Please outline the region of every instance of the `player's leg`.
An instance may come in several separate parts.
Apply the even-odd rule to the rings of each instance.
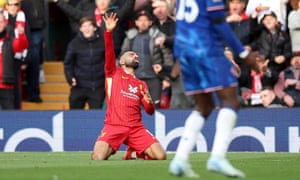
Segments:
[[[113,148],[107,143],[103,141],[97,141],[95,144],[94,149],[92,153],[92,160],[107,160],[114,152]]]
[[[165,151],[151,132],[150,132],[143,126],[139,127],[135,127],[131,128],[130,134],[126,140],[127,145],[136,151],[137,155],[137,157],[141,157],[145,159],[151,160],[165,160],[166,158],[166,153]]]
[[[189,155],[195,145],[198,134],[202,128],[204,124],[206,117],[210,114],[213,109],[214,105],[212,95],[210,92],[205,94],[201,93],[194,96],[195,101],[196,105],[196,109],[190,114],[185,123],[184,130],[179,143],[175,156],[171,163],[169,168],[169,172],[174,175],[180,176],[195,177],[199,176],[195,173],[194,173],[190,166],[188,161],[189,159]]]
[[[222,104],[222,108],[221,108],[217,117],[216,124],[216,131],[210,159],[208,160],[207,167],[208,170],[215,171],[231,177],[237,177],[242,178],[246,175],[239,170],[234,168],[229,162],[226,158],[226,153],[228,149],[230,142],[230,136],[233,129],[236,123],[237,115],[237,111],[239,108],[239,103],[236,90],[236,87],[228,87],[217,92],[219,97]]]
[[[216,122],[216,132],[213,146],[212,151],[212,155],[225,157],[225,152],[226,154],[230,141],[230,137],[232,130],[235,126],[237,117],[237,111],[239,108],[239,103],[236,90],[236,87],[229,87],[224,89],[217,92],[222,105],[222,107],[219,111]]]
[[[164,149],[163,148],[160,143],[156,142],[154,143],[148,148],[144,151],[144,154],[149,156],[151,159],[156,160],[166,160],[166,153]]]
[[[122,126],[106,125],[108,124],[106,124],[98,137],[93,150],[92,157],[93,160],[104,160],[108,159],[111,155],[115,153],[124,142],[126,139],[128,135],[129,131],[130,128]]]

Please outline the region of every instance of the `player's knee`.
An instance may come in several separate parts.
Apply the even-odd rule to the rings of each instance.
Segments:
[[[99,153],[97,153],[93,152],[91,155],[91,159],[94,160],[107,160],[108,156],[107,158],[106,156]]]
[[[166,160],[167,156],[165,151],[164,150],[160,150],[160,151],[155,152],[155,157],[152,159],[159,160]]]
[[[166,160],[167,158],[166,152],[162,151],[164,152],[160,152],[157,156],[157,160]]]

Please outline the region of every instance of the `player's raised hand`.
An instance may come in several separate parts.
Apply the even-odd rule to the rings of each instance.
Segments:
[[[112,13],[109,15],[106,13],[103,18],[104,22],[105,22],[106,30],[109,32],[113,31],[117,24],[118,20],[117,15],[116,13]]]
[[[149,91],[141,91],[142,96],[143,94],[143,99],[149,104],[153,104],[152,98],[151,97]]]

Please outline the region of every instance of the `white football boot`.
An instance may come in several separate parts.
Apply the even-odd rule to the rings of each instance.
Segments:
[[[241,171],[233,167],[230,163],[226,158],[212,157],[208,160],[207,165],[207,170],[210,171],[216,172],[224,175],[229,177],[236,178],[245,178],[245,174]]]
[[[199,178],[199,175],[195,173],[192,169],[190,164],[186,161],[181,160],[178,158],[174,158],[171,162],[169,166],[169,173],[172,175],[177,176],[181,176],[191,178]]]

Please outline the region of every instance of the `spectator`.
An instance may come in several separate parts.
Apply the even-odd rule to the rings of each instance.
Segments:
[[[171,49],[173,49],[174,38],[175,30],[175,21],[171,18],[170,17],[168,4],[166,0],[160,0],[158,1],[154,1],[154,3],[152,5],[154,9],[153,10],[153,14],[154,14],[156,18],[154,22],[154,25],[159,28],[159,30],[165,34],[167,36],[163,36],[159,37],[155,40],[155,44],[162,46],[164,45],[165,46]]]
[[[174,38],[175,32],[175,21],[170,17],[169,6],[168,2],[165,0],[160,0],[156,1],[153,1],[152,5],[153,9],[153,13],[157,19],[154,21],[154,25],[159,28],[159,30],[167,36],[162,36],[155,39],[155,44],[161,46],[165,46],[173,51]],[[179,63],[175,62],[173,67],[169,70],[165,70],[168,74],[169,78],[163,80],[162,84],[163,88],[161,88],[165,91],[171,88],[171,97],[170,104],[170,108],[175,109],[185,109],[193,107],[193,102],[191,98],[186,96],[183,89],[182,78],[180,72]]]
[[[288,107],[300,107],[300,52],[296,52],[295,51],[293,59],[292,57],[290,64],[292,64],[279,74],[279,80],[276,84],[274,88],[276,95],[286,103]]]
[[[6,21],[4,16],[2,12],[0,14],[0,50],[1,48],[0,55],[0,109],[6,110],[9,109],[14,109],[14,93],[15,75],[16,75],[14,71],[14,55],[20,47],[24,39],[14,37],[9,34],[6,27],[7,27]]]
[[[27,53],[26,49],[28,48],[28,44],[27,37],[25,33],[26,27],[26,20],[24,12],[20,9],[20,0],[7,0],[7,2],[5,8],[4,15],[6,19],[7,25],[7,29],[9,34],[14,36],[16,39],[20,39],[20,42],[22,42],[17,50],[14,57],[15,59],[14,64],[15,70],[15,74],[14,97],[14,105],[15,109],[21,109],[21,91],[20,68]]]
[[[290,32],[291,42],[292,50],[293,52],[300,51],[300,30],[299,32],[300,26],[300,0],[291,0],[291,4],[293,8],[293,9],[290,13],[288,17],[288,25]]]
[[[265,88],[267,89],[263,89],[260,93],[260,96],[263,107],[268,108],[272,108],[281,107],[285,106],[282,104],[284,104],[276,95],[272,89],[271,89]]]
[[[241,41],[244,45],[248,45],[250,42],[250,21],[249,17],[246,13],[245,10],[246,4],[246,0],[229,0],[229,10],[228,15],[226,18],[226,20],[230,25],[232,29],[236,35]]]
[[[168,2],[165,0],[160,0],[158,1],[153,1],[152,5],[153,9],[153,13],[155,17],[154,24],[160,31],[166,35],[167,36],[162,36],[155,39],[155,45],[164,46],[165,46],[171,50],[173,49],[175,25],[175,21],[167,16],[169,16],[169,9]],[[160,99],[160,108],[165,109],[171,108],[170,107],[170,105],[172,97],[170,96],[176,97],[176,93],[172,92],[171,83],[171,79],[167,78],[162,80],[162,91]],[[171,67],[168,67],[167,69],[163,67],[162,71],[166,73],[165,75],[168,76],[170,75]]]
[[[246,0],[230,0],[228,5],[229,5],[228,15],[226,18],[226,20],[237,37],[242,43],[245,46],[249,46],[252,40],[251,37],[251,31],[252,29],[250,25],[251,25],[251,18],[246,14],[245,10],[246,4]],[[251,88],[250,68],[246,67],[242,62],[241,64],[242,60],[236,54],[235,56],[229,55],[232,56],[230,59],[240,67],[239,73],[240,75],[238,79],[239,85],[239,90],[243,87]],[[225,54],[229,54],[228,53],[232,54],[232,51],[229,51],[227,47],[225,49]],[[235,67],[237,67],[236,64]]]
[[[69,43],[68,48],[64,61],[64,66],[66,78],[71,87],[71,93],[70,91],[69,101],[70,109],[83,109],[87,101],[90,109],[98,109],[102,108],[103,103],[105,95],[104,90],[104,62],[105,56],[103,39],[97,32],[96,34],[97,27],[96,23],[93,18],[89,17],[85,17],[80,20],[80,31],[76,37]]]
[[[272,75],[268,76],[263,76],[262,79],[263,86],[273,87],[276,82],[277,82],[279,73],[285,68],[287,63],[288,63],[291,56],[291,51],[290,40],[288,36],[285,32],[280,29],[280,25],[278,23],[277,17],[275,13],[271,11],[267,11],[264,15],[261,20],[263,27],[260,35],[256,41],[252,45],[252,49],[258,50],[261,55],[266,59],[270,59],[268,66],[269,69]]]
[[[175,21],[176,8],[175,5],[176,7],[176,0],[165,0],[169,3],[168,4],[170,15],[173,19],[174,18]]]
[[[63,0],[53,0],[54,3],[66,14],[69,19],[71,28],[73,33],[76,35],[77,35],[79,27],[79,22],[82,17],[94,17],[94,12],[97,7],[95,1],[96,0],[80,0],[75,4],[77,5],[72,5]]]
[[[125,32],[128,28],[128,22],[130,18],[134,8],[135,0],[125,0],[127,1],[119,0],[83,0],[77,4],[76,8],[72,6],[62,0],[53,0],[70,18],[72,21],[72,28],[74,32],[78,32],[78,23],[81,18],[85,16],[92,17],[95,19],[99,28],[99,33],[101,37],[103,33],[105,25],[102,18],[104,13],[108,13],[113,12],[117,13],[119,21],[118,25],[115,30],[113,36],[114,36],[115,50],[115,54],[119,55],[121,48],[122,43],[125,36]],[[92,2],[95,2],[93,6]]]
[[[43,72],[41,68],[42,68],[43,58],[43,43],[44,37],[43,32],[46,25],[46,20],[47,14],[46,16],[45,0],[23,0],[21,6],[25,13],[28,22],[30,33],[29,39],[30,49],[30,53],[28,57],[26,72],[27,89],[29,98],[27,99],[31,102],[39,103],[43,101],[40,97],[40,89],[39,85],[40,79],[40,72]]]
[[[287,7],[288,0],[249,0],[246,8],[246,12],[249,16],[256,12],[258,13],[258,22],[261,22],[261,20],[263,17],[265,13],[265,11],[273,11],[276,15],[277,16],[279,21],[282,26],[281,25],[282,30],[285,30],[286,28]]]
[[[144,10],[140,10],[137,14],[135,18],[135,23],[136,27],[132,28],[127,32],[127,36],[123,42],[121,54],[127,51],[133,51],[137,53],[140,59],[140,64],[135,73],[136,77],[146,82],[149,88],[151,96],[155,104],[156,108],[160,108],[160,98],[162,87],[161,80],[158,74],[163,74],[163,67],[171,67],[173,64],[173,58],[171,50],[163,46],[155,45],[155,39],[164,35],[158,28],[152,25],[152,15],[148,12]]]

